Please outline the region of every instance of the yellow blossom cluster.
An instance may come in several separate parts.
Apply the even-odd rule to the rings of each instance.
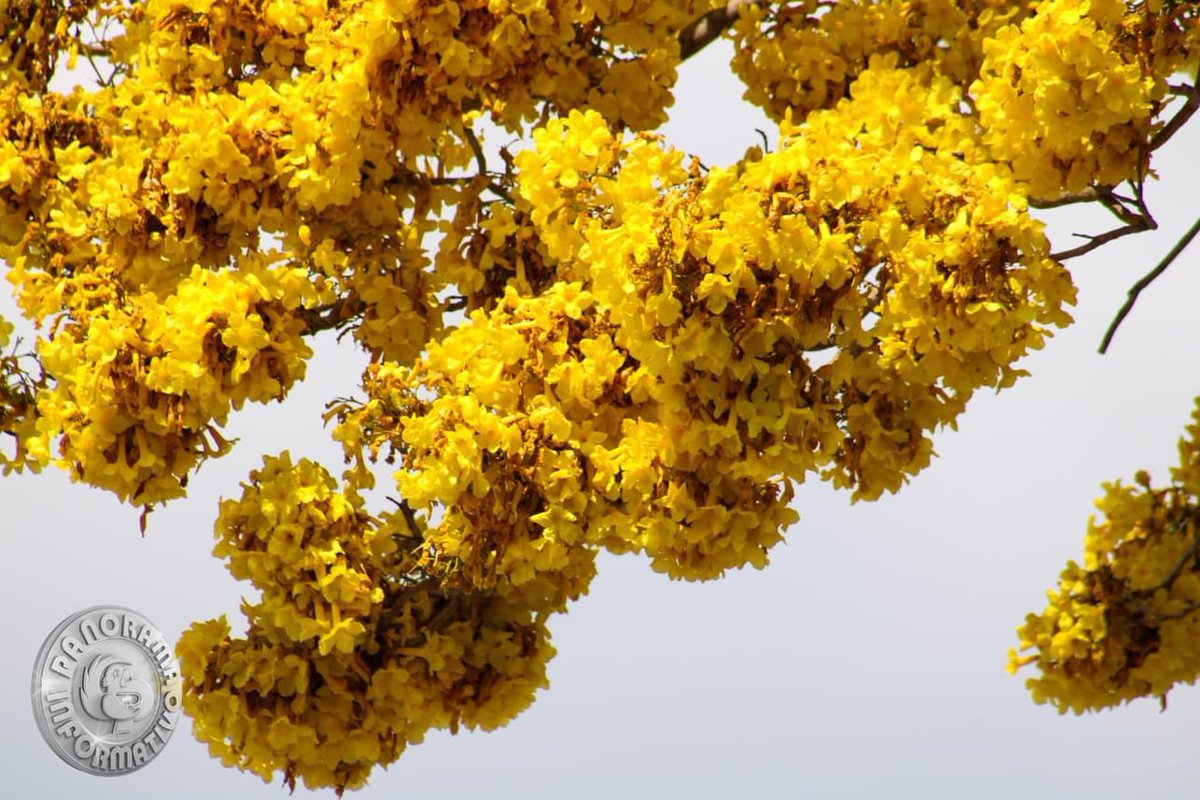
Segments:
[[[429,728],[495,728],[523,710],[546,683],[545,664],[553,654],[544,617],[555,609],[544,603],[539,610],[509,595],[451,590],[432,580],[413,555],[419,532],[400,511],[372,518],[355,492],[343,492],[323,467],[305,459],[294,463],[286,452],[253,471],[239,499],[223,501],[216,526],[218,543],[213,553],[225,559],[233,576],[249,581],[262,593],[259,601],[242,605],[249,622],[244,636],[233,636],[225,617],[191,625],[176,646],[186,687],[184,710],[193,717],[195,734],[222,761],[270,780],[278,771],[293,789],[298,779],[310,788],[332,786],[342,790],[361,786],[375,765],[392,763],[410,743],[421,742]]]
[[[140,319],[150,291],[161,304],[200,270],[226,270],[261,250],[267,235],[283,242],[285,267],[306,271],[320,288],[321,306],[307,317],[307,332],[346,326],[378,358],[410,363],[441,327],[441,303],[435,295],[457,277],[452,269],[430,266],[424,251],[446,207],[477,200],[487,178],[450,175],[471,165],[478,142],[471,128],[480,114],[511,130],[554,109],[600,107],[612,123],[646,128],[663,122],[680,53],[675,33],[709,8],[699,0],[426,2],[291,0],[155,0],[143,3],[13,0],[0,13],[0,251],[24,313],[40,324],[66,328],[79,346],[95,351],[111,344],[92,318]],[[75,437],[70,464],[76,475],[143,503],[180,493],[164,485],[145,495],[144,475],[113,464],[115,435]],[[77,66],[86,59],[101,84],[59,94],[46,89],[61,58]],[[153,457],[137,444],[146,469],[184,471],[190,461],[172,445]],[[47,407],[76,391],[51,370],[39,390]],[[69,411],[80,428],[94,427],[77,405]],[[25,442],[26,428],[18,447],[46,452],[49,443]],[[42,439],[64,426],[54,419],[42,428]],[[229,397],[205,409],[241,402]]]
[[[654,379],[613,342],[615,331],[592,296],[577,284],[557,283],[536,299],[522,298],[511,290],[489,315],[477,310],[469,323],[454,331],[413,368],[372,368],[365,384],[370,399],[363,406],[342,408],[338,432],[351,461],[350,480],[369,480],[363,457],[379,457],[380,449],[401,455],[403,466],[396,474],[397,488],[427,524],[422,553],[429,566],[445,583],[475,590],[514,592],[534,604],[582,593],[590,580],[595,549],[647,552],[655,568],[677,577],[712,577],[729,567],[766,564],[766,552],[797,514],[787,507],[791,488],[772,480],[728,473],[732,457],[690,464],[681,458],[664,410],[646,391]],[[435,509],[444,510],[436,524],[431,521]]]
[[[1168,691],[1178,683],[1194,683],[1200,676],[1200,410],[1200,398],[1179,449],[1181,463],[1171,471],[1172,483],[1164,489],[1153,488],[1146,472],[1138,472],[1134,485],[1107,484],[1097,506],[1104,519],[1089,521],[1082,565],[1071,561],[1063,571],[1057,588],[1048,592],[1049,603],[1041,614],[1030,614],[1019,630],[1021,652],[1010,650],[1009,665],[1011,672],[1032,663],[1039,673],[1026,682],[1036,702],[1049,703],[1063,713],[1092,711],[1152,695],[1165,704]]]
[[[31,457],[43,464],[53,462],[70,471],[73,477],[111,491],[121,498],[145,506],[183,495],[188,475],[201,459],[222,455],[230,447],[218,431],[230,412],[246,403],[281,399],[295,381],[302,379],[311,350],[301,336],[307,324],[296,312],[304,304],[316,304],[318,293],[304,271],[268,267],[262,259],[246,258],[238,271],[214,272],[198,268],[164,299],[150,292],[112,302],[113,283],[99,283],[69,320],[57,325],[52,336],[37,343],[42,368],[55,377],[55,384],[38,391],[36,433],[24,442]]]
[[[518,188],[532,206],[531,219],[554,212],[539,229],[543,242],[587,264],[597,298],[618,327],[614,338],[654,380],[644,386],[651,397],[678,411],[676,447],[692,449],[698,462],[714,457],[726,441],[762,460],[750,474],[801,476],[816,467],[868,498],[899,487],[903,475],[923,466],[929,454],[928,431],[952,421],[975,387],[1008,385],[1019,373],[1010,365],[1028,349],[1039,347],[1047,327],[1070,321],[1061,306],[1074,298],[1068,276],[1048,255],[1040,224],[1030,218],[1009,174],[970,146],[970,121],[956,111],[957,89],[944,79],[927,86],[917,73],[878,65],[855,84],[855,98],[788,129],[780,152],[685,180],[676,158],[641,139],[632,143],[619,179],[583,177],[598,195],[592,216],[575,218],[567,211],[579,187],[565,187],[557,167],[538,164],[542,148],[524,154]],[[811,364],[809,353],[829,353],[824,365]],[[681,185],[660,196],[655,183]],[[566,149],[580,154],[586,145],[569,140]],[[584,118],[580,138],[592,135]]]
[[[1007,25],[984,43],[984,61],[972,89],[984,133],[983,139],[998,159],[1010,161],[1017,177],[1030,183],[1030,197],[1052,200],[1096,184],[1113,185],[1144,174],[1152,137],[1169,88],[1167,80],[1176,69],[1193,66],[1200,53],[1196,29],[1200,8],[1196,3],[1163,0],[1129,3],[1124,0],[1047,0],[1038,5],[1037,13],[1016,25]]]
[[[515,208],[507,204],[482,201],[480,194],[469,195],[465,193],[439,246],[434,269],[447,283],[456,287],[467,310],[490,309],[510,285],[522,296],[536,296],[555,281],[560,265],[548,253],[536,234],[527,210]]]
[[[978,73],[983,57],[983,43],[1007,25],[1019,24],[1036,4],[998,0],[845,0],[831,3],[818,0],[784,0],[750,6],[739,18],[732,30],[736,51],[732,66],[747,86],[745,98],[764,109],[773,119],[782,120],[789,111],[797,118],[815,109],[829,108],[848,95],[854,80],[868,68],[872,55],[893,54],[903,67],[931,62],[939,72],[964,88]]]
[[[811,0],[792,0],[751,6],[733,27],[737,51],[733,65],[747,85],[746,97],[777,120],[832,106],[850,93],[851,84],[877,54],[891,54],[900,66],[930,65],[965,90],[964,100],[973,104],[986,143],[996,159],[1010,162],[1018,179],[1029,182],[1030,198],[1053,200],[1095,184],[1111,186],[1146,173],[1147,154],[1162,123],[1157,119],[1168,98],[1168,79],[1176,70],[1197,68],[1200,10],[1195,3],[1178,0],[1048,0],[1023,4],[998,0],[854,0],[830,4]]]
[[[572,583],[574,549],[586,545],[648,553],[655,568],[679,578],[709,578],[745,564],[760,565],[794,513],[786,508],[791,484],[815,472],[868,498],[895,488],[929,462],[932,430],[952,423],[975,388],[1008,385],[1020,374],[1011,364],[1069,318],[1061,307],[1074,297],[1068,276],[1048,255],[1040,224],[1030,218],[1005,169],[960,151],[967,121],[955,110],[957,90],[946,81],[928,87],[910,72],[878,66],[856,84],[856,97],[791,129],[780,153],[703,176],[649,136],[622,141],[593,113],[573,113],[535,133],[535,147],[518,156],[518,211],[527,215],[538,248],[563,276],[587,277],[583,283],[560,280],[531,299],[511,285],[497,305],[435,343],[414,367],[373,367],[367,381],[368,403],[336,410],[354,482],[372,483],[364,457],[401,456],[396,488],[427,520],[445,510],[426,536],[427,556],[476,589],[522,583],[549,571]],[[829,350],[827,364],[812,355]]]

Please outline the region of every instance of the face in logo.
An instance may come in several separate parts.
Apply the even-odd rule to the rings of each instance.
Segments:
[[[84,669],[79,691],[82,708],[94,719],[113,723],[111,733],[117,736],[130,733],[133,722],[144,717],[153,710],[154,702],[153,686],[138,673],[132,662],[124,661],[107,654],[97,655]]]

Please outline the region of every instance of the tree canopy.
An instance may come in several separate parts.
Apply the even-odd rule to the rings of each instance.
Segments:
[[[305,374],[310,336],[335,329],[371,355],[362,383],[331,399],[325,418],[346,459],[340,467],[271,454],[218,509],[215,555],[260,591],[238,636],[225,618],[193,624],[177,645],[195,732],[223,762],[295,786],[355,788],[434,728],[497,728],[523,711],[546,684],[550,619],[587,591],[599,551],[640,554],[671,579],[708,580],[747,565],[760,568],[796,518],[793,487],[814,476],[867,501],[898,490],[931,461],[934,433],[956,421],[977,389],[1004,389],[1024,375],[1017,362],[1068,323],[1076,292],[1066,262],[1157,224],[1143,197],[1155,153],[1200,107],[1200,8],[1182,0],[869,0],[764,2],[688,0],[0,0],[0,252],[22,313],[41,331],[29,352],[0,318],[0,463],[5,473],[56,467],[149,513],[185,495],[190,474],[232,448],[222,429],[243,404],[280,401]],[[1155,695],[1200,676],[1200,410],[1168,487],[1154,488],[1145,474],[1106,487],[1080,563],[1069,563],[1044,612],[1026,618],[1010,667],[1034,666],[1033,698],[1076,713]],[[779,124],[778,146],[751,147],[735,164],[707,166],[658,136],[680,63],[724,35],[747,97]],[[1117,226],[1077,247],[1054,248],[1034,210],[1089,203],[1111,211]],[[1200,231],[1199,222],[1131,292],[1104,345],[1141,292]],[[57,92],[50,80],[83,64],[95,83]],[[484,148],[485,131],[525,139],[521,148]],[[367,495],[389,481],[390,506],[374,508]]]

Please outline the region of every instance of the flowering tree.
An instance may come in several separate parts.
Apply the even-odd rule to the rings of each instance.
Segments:
[[[669,577],[705,581],[746,565],[762,567],[792,521],[792,486],[814,475],[867,500],[896,490],[930,462],[933,432],[954,423],[977,388],[1006,388],[1023,374],[1015,362],[1068,322],[1075,289],[1064,263],[1123,235],[1156,227],[1142,193],[1155,153],[1200,107],[1198,5],[1182,0],[865,0],[714,3],[710,0],[0,0],[0,252],[23,313],[42,331],[31,354],[9,342],[13,327],[0,319],[0,463],[6,472],[55,466],[144,510],[184,496],[191,472],[231,449],[221,431],[233,409],[282,399],[304,375],[313,334],[338,329],[372,356],[357,398],[331,400],[326,417],[346,457],[340,478],[315,462],[270,455],[218,512],[215,554],[262,592],[237,637],[224,618],[192,625],[178,644],[195,731],[225,763],[288,783],[353,789],[432,728],[500,727],[526,707],[546,681],[550,619],[587,590],[598,551],[641,553]],[[1035,662],[1034,699],[1078,712],[1153,694],[1200,675],[1200,415],[1170,487],[1108,485],[1081,564],[1069,564],[1046,612],[1028,617],[1012,667]],[[749,99],[779,123],[778,148],[752,148],[734,165],[708,168],[650,132],[665,121],[678,64],[723,35]],[[1106,207],[1119,225],[1075,248],[1054,250],[1029,209],[1077,203]],[[51,92],[50,78],[83,60],[97,87]],[[531,140],[519,152],[484,150],[480,124]],[[1196,235],[1197,227],[1133,290],[1109,336],[1142,290]],[[380,473],[395,483],[391,508],[367,508]]]

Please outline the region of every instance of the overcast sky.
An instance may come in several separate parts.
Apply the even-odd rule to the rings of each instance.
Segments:
[[[1200,382],[1193,350],[1200,333],[1200,243],[1144,294],[1105,357],[1095,349],[1129,286],[1155,263],[1195,218],[1200,123],[1192,122],[1155,160],[1163,179],[1148,194],[1162,230],[1112,244],[1070,264],[1081,289],[1075,324],[1022,364],[1034,374],[1000,395],[979,394],[955,430],[937,435],[938,460],[897,496],[858,506],[820,482],[801,487],[795,502],[801,516],[765,571],[740,572],[709,584],[671,583],[636,557],[603,557],[591,594],[553,622],[552,688],[508,727],[489,734],[435,733],[357,794],[363,798],[939,798],[1195,798],[1200,784],[1200,693],[1186,686],[1174,690],[1165,714],[1151,701],[1077,719],[1031,704],[1022,681],[1005,673],[1005,655],[1026,612],[1039,611],[1065,560],[1080,557],[1086,522],[1101,483],[1146,468],[1163,483]],[[249,586],[235,582],[210,553],[217,498],[232,495],[264,453],[315,457],[337,470],[341,457],[319,422],[322,404],[357,387],[362,355],[319,338],[309,377],[283,405],[254,406],[233,417],[229,430],[242,440],[228,457],[204,466],[190,483],[190,497],[153,513],[145,540],[137,533],[137,512],[105,493],[72,483],[60,472],[0,479],[6,571],[0,598],[9,614],[0,663],[0,784],[11,798],[281,798],[287,789],[223,767],[182,726],[162,755],[136,774],[115,778],[92,777],[62,764],[42,740],[32,718],[29,692],[31,665],[42,640],[64,616],[97,603],[126,605],[150,617],[172,641],[189,623],[226,613],[237,626],[239,600]],[[684,66],[667,138],[712,165],[735,161],[771,125],[743,100],[722,43]],[[1074,231],[1100,232],[1109,219],[1066,213],[1050,228],[1060,250]],[[14,304],[0,291],[0,312],[12,320]]]

